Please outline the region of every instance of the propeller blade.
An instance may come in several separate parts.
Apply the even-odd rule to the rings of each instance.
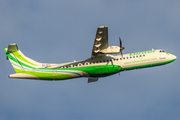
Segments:
[[[120,51],[122,58],[123,56],[122,50],[126,48],[122,47],[122,41],[120,37],[119,36],[120,47]]]
[[[121,53],[122,59],[123,57],[123,55],[122,50],[120,51]]]
[[[122,42],[120,37],[119,36],[120,45],[120,49],[122,46]]]

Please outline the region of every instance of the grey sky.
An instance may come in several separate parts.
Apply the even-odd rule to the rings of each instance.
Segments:
[[[179,59],[168,65],[124,72],[121,72],[121,77],[117,74],[104,78],[100,78],[98,82],[87,84],[87,78],[81,78],[56,82],[16,79],[9,79],[8,75],[14,73],[14,70],[9,62],[5,60],[5,54],[3,49],[12,43],[17,43],[20,50],[27,56],[37,61],[42,62],[59,63],[70,62],[74,60],[81,60],[86,59],[91,56],[92,48],[97,28],[102,25],[108,26],[109,36],[109,45],[119,45],[118,37],[120,36],[123,42],[125,49],[122,53],[128,53],[161,48],[177,56],[180,56],[179,40],[180,36],[179,32],[180,30],[180,1],[176,0],[155,0],[147,1],[139,0],[135,1],[131,0],[116,0],[112,1],[102,0],[81,0],[77,1],[69,0],[68,1],[54,0],[50,1],[46,0],[33,0],[29,1],[19,0],[0,0],[0,49],[0,60],[2,64],[0,71],[1,76],[0,85],[0,120],[37,120],[41,119],[46,120],[52,119],[73,120],[102,120],[121,120],[157,120],[161,119],[166,120],[172,119],[179,120],[180,116],[180,88]]]

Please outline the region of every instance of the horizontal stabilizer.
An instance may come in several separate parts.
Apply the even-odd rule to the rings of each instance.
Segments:
[[[7,52],[11,53],[14,52],[18,51],[18,49],[17,44],[9,44],[8,47]]]

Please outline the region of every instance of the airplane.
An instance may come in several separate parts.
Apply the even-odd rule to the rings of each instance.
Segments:
[[[18,49],[17,44],[8,44],[8,48],[4,48],[8,61],[9,59],[16,73],[11,75],[10,73],[9,78],[35,79],[44,80],[56,81],[57,80],[64,80],[73,78],[88,77],[88,83],[98,81],[99,78],[109,76],[118,73],[120,74],[121,71],[125,71],[137,69],[157,66],[166,64],[175,61],[177,57],[176,56],[165,51],[161,49],[153,50],[155,49],[145,51],[129,53],[130,54],[122,54],[122,50],[125,49],[122,45],[121,37],[119,37],[120,46],[108,46],[108,26],[99,26],[97,30],[92,51],[91,57],[85,60],[65,63],[60,64],[42,63],[33,60],[27,57]],[[119,53],[122,55],[117,55]],[[113,56],[112,54],[117,54]]]

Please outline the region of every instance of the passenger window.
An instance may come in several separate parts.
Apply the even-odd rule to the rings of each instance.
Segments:
[[[136,57],[138,57],[137,55]]]
[[[130,59],[132,58],[131,56]]]
[[[142,55],[139,56],[142,57]]]
[[[142,55],[145,56],[145,55],[146,54]]]
[[[102,62],[100,61],[99,61],[100,63]]]
[[[127,58],[128,60],[128,57]]]
[[[105,60],[102,61],[105,62]]]
[[[109,62],[109,60],[106,61]]]
[[[122,60],[122,58],[119,59]]]
[[[123,59],[125,59],[124,57]]]
[[[85,64],[88,65],[88,63]]]
[[[135,58],[135,56],[132,57]]]

